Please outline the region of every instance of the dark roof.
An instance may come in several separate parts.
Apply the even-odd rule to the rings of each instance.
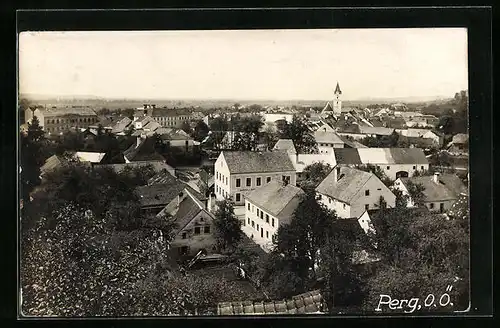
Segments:
[[[154,145],[155,140],[152,138],[142,138],[140,144],[134,143],[126,150],[122,154],[130,161],[144,161],[161,160],[165,160],[163,156],[161,155],[155,150]]]
[[[431,202],[432,201],[437,201],[452,200],[457,199],[461,193],[465,192],[466,188],[458,176],[451,174],[443,174],[439,176],[439,183],[434,182],[434,176],[427,176],[407,178],[401,178],[401,181],[406,185],[408,180],[416,184],[420,184],[426,189],[422,192],[425,196],[425,201]]]
[[[340,172],[338,176],[336,175],[336,169],[332,170],[328,176],[317,186],[316,190],[320,193],[349,204],[354,198],[354,197],[370,178],[376,177],[371,173],[348,167],[340,167]],[[337,180],[335,180],[336,176],[337,176]]]
[[[334,152],[336,163],[341,164],[362,164],[361,159],[359,155],[359,153],[356,147],[352,147],[354,148],[339,148],[334,150]]]
[[[177,211],[174,216],[175,224],[176,222],[176,227],[174,230],[174,234],[178,234],[186,225],[190,223],[193,219],[203,208],[195,199],[191,198],[188,193],[187,197],[182,200]]]
[[[340,89],[338,81],[334,92],[336,94],[337,93],[342,94],[341,90]]]
[[[395,164],[428,164],[428,160],[425,155],[422,149],[418,148],[389,148],[390,154],[393,159]]]
[[[217,314],[220,315],[252,315],[259,314],[263,315],[282,314],[292,314],[323,313],[325,304],[322,296],[320,290],[315,290],[310,292],[304,293],[293,297],[287,300],[259,302],[244,301],[219,303]]]
[[[156,206],[166,206],[180,194],[184,189],[185,185],[181,183],[177,183],[175,184],[156,184],[144,186],[140,186],[136,188],[136,192],[140,198],[140,202],[142,207]]]
[[[284,224],[291,219],[294,212],[301,200],[301,195],[303,195],[304,191],[298,187],[289,184],[284,186],[282,182],[274,180],[255,189],[246,196],[247,199],[270,214],[280,219],[280,224]]]
[[[206,200],[207,198],[206,196],[201,194],[186,183],[173,176],[168,170],[161,170],[147,181],[149,186],[154,185],[160,184],[165,185],[170,185],[173,187],[178,185],[179,186],[174,188],[186,189],[195,197],[199,200]]]
[[[269,172],[274,172],[295,171],[294,167],[287,153],[282,151],[266,152],[238,151],[223,151],[222,153],[231,173],[246,173]]]

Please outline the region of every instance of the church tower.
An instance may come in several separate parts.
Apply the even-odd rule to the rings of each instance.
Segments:
[[[342,93],[339,86],[339,85],[338,81],[334,92],[333,106],[333,110],[335,114],[341,114],[342,101],[341,101],[340,97]]]

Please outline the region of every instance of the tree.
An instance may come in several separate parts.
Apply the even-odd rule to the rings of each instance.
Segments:
[[[365,301],[366,308],[372,311],[377,308],[381,294],[390,295],[393,299],[418,297],[422,306],[423,301],[430,293],[436,296],[436,304],[443,293],[450,294],[450,305],[446,307],[426,307],[425,310],[430,311],[440,310],[448,312],[452,309],[463,310],[468,306],[468,280],[469,236],[467,226],[462,220],[445,220],[441,216],[428,213],[424,215],[412,217],[406,227],[411,238],[407,240],[393,240],[392,248],[400,248],[400,256],[398,262],[384,261],[384,265],[367,281],[369,293]],[[408,311],[411,309],[403,308],[398,311]],[[451,291],[446,289],[452,285]]]
[[[300,119],[298,116],[294,115],[291,123],[287,122],[278,126],[278,132],[279,138],[284,139],[291,139],[294,143],[296,149],[298,153],[317,153],[318,149],[317,144],[314,137],[303,119]]]
[[[145,229],[130,231],[122,231],[108,230],[105,216],[100,219],[94,216],[91,211],[83,209],[69,202],[52,213],[54,220],[41,219],[30,235],[31,242],[22,245],[21,266],[21,284],[23,292],[22,313],[26,315],[59,316],[89,316],[104,315],[111,316],[130,315],[131,306],[135,301],[134,292],[138,283],[154,272],[161,273],[164,269],[166,246],[157,230]]]
[[[208,126],[201,120],[199,120],[196,125],[194,130],[193,135],[194,140],[201,142],[202,141],[207,137],[210,130]]]
[[[305,167],[303,171],[303,175],[305,176],[304,186],[302,187],[306,188],[308,187],[313,188],[317,187],[328,175],[331,172],[332,168],[328,163],[321,162],[317,162],[312,164]]]
[[[194,131],[193,130],[190,125],[189,122],[185,121],[184,121],[181,126],[181,130],[182,130],[188,134],[188,135],[192,135]]]
[[[390,187],[393,185],[394,181],[388,177],[382,169],[378,166],[376,166],[372,164],[367,164],[363,165],[359,165],[357,168],[363,171],[372,173],[388,187]]]
[[[415,206],[421,207],[424,205],[425,195],[423,192],[425,189],[422,184],[418,183],[413,183],[412,181],[408,180],[406,183],[408,194],[411,200]]]
[[[234,207],[233,202],[227,199],[217,203],[217,209],[214,214],[215,217],[213,221],[214,222],[217,247],[221,250],[230,251],[234,251],[234,249],[241,240],[243,236],[243,233],[241,229],[241,223],[234,213]]]
[[[21,156],[20,161],[22,170],[21,173],[21,196],[25,203],[30,200],[30,194],[36,186],[40,185],[40,169],[43,165],[45,161],[42,148],[46,140],[45,137],[44,132],[40,126],[38,118],[34,116],[26,134],[22,133],[20,142],[21,148]]]

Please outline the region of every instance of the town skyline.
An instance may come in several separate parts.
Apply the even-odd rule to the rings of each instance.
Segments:
[[[258,101],[273,100],[331,100],[337,81],[341,86],[343,100],[397,99],[408,98],[451,98],[457,91],[468,89],[466,29],[431,29],[308,30],[177,31],[89,32],[26,32],[19,35],[19,93],[34,94],[46,97],[87,97],[109,99],[120,99],[253,100]],[[433,54],[429,57],[429,48]]]

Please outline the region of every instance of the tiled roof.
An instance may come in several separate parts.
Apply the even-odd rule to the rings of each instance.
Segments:
[[[185,185],[181,183],[174,184],[156,184],[144,186],[140,186],[135,189],[140,199],[141,206],[145,207],[152,206],[160,206],[167,205],[179,195],[179,193],[183,191],[185,187]]]
[[[418,148],[386,148],[388,149],[393,160],[395,164],[428,164],[428,160],[425,155],[422,149]]]
[[[117,122],[115,124],[112,128],[112,133],[119,133],[124,131],[132,122],[128,117],[124,117]]]
[[[354,197],[370,178],[374,177],[374,174],[347,167],[340,167],[340,173],[335,181],[335,169],[317,186],[316,191],[320,193],[346,203],[349,204],[354,200]]]
[[[143,129],[146,130],[154,131],[160,127],[162,126],[158,123],[154,121],[150,121],[145,125],[144,124]]]
[[[163,161],[157,161],[140,161],[128,163],[113,164],[109,164],[101,165],[100,166],[106,167],[110,167],[111,168],[117,172],[121,172],[122,171],[127,167],[141,167],[151,165],[156,172],[158,172],[162,170],[172,170],[172,168],[167,164]]]
[[[278,150],[285,150],[289,152],[290,153],[296,154],[297,152],[292,139],[279,139],[275,145],[273,149]]]
[[[143,161],[160,160],[164,160],[163,156],[160,155],[154,148],[154,144],[155,140],[152,138],[145,138],[141,139],[139,146],[137,143],[132,144],[128,149],[124,151],[123,155],[130,161]]]
[[[186,197],[182,200],[177,211],[173,216],[176,224],[176,228],[174,230],[174,234],[178,234],[185,226],[191,222],[196,215],[204,208],[193,196],[192,198],[189,192]]]
[[[338,149],[334,149],[334,152],[336,163],[341,164],[350,164],[354,165],[363,164],[359,155],[358,149],[354,148],[340,148]]]
[[[334,154],[330,153],[328,154],[322,153],[324,154],[299,154],[297,160],[294,164],[296,172],[301,173],[305,168],[306,167],[314,163],[323,163],[328,164],[331,166],[335,166],[336,162]]]
[[[161,170],[151,178],[148,181],[148,185],[162,184],[169,185],[178,185],[182,186],[188,190],[195,197],[199,200],[203,200],[207,199],[207,197],[198,192],[186,183],[178,179],[171,174],[169,170]]]
[[[269,172],[276,172],[295,171],[294,167],[287,153],[279,151],[269,152],[236,151],[223,151],[222,153],[225,159],[231,173],[246,173]]]
[[[451,200],[458,199],[459,195],[466,190],[464,185],[461,181],[456,175],[450,174],[443,174],[439,176],[439,183],[434,182],[434,176],[427,176],[407,178],[401,178],[401,181],[406,185],[408,180],[416,184],[421,184],[425,189],[423,193],[425,197],[425,201],[431,202],[432,201],[438,201]]]
[[[409,137],[423,137],[426,133],[431,132],[431,130],[425,129],[408,128],[401,131],[401,135]]]
[[[182,116],[187,116],[191,115],[190,112],[183,110],[172,109],[166,108],[155,108],[154,110],[153,108],[152,116],[155,117],[163,117]]]
[[[42,108],[39,110],[43,113],[44,117],[60,116],[69,115],[74,115],[93,116],[97,116],[96,112],[92,109],[87,107],[67,107],[63,108],[59,107],[60,108]]]
[[[323,313],[325,304],[322,296],[320,290],[316,290],[292,297],[291,299],[279,301],[254,302],[250,301],[229,302],[219,303],[217,314],[222,316],[233,315],[254,315],[293,314],[304,314]]]
[[[361,133],[366,134],[384,135],[387,136],[391,135],[394,131],[395,130],[391,128],[377,127],[360,126],[359,128]]]
[[[289,184],[285,185],[279,181],[273,180],[257,188],[247,195],[246,198],[257,206],[268,212],[272,215],[280,219],[280,223],[286,223],[285,221],[290,220],[293,213],[301,200],[301,195],[303,195],[304,191],[298,187]]]
[[[314,136],[317,143],[343,143],[343,140],[339,137],[337,133],[333,132],[323,131],[319,131],[319,130],[314,133]]]

